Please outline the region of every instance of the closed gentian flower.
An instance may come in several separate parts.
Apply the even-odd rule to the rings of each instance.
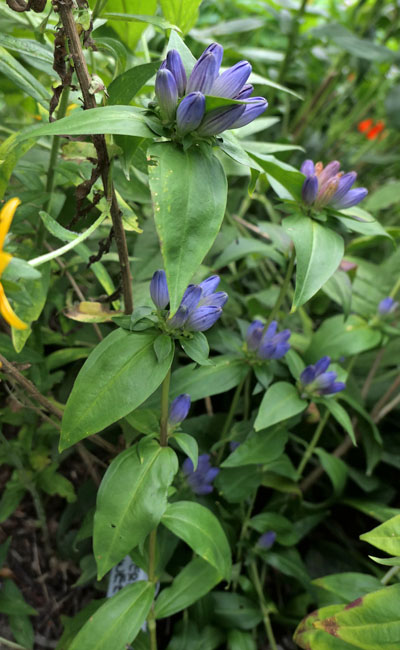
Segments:
[[[313,160],[307,160],[303,162],[300,170],[306,177],[302,189],[302,197],[304,202],[308,205],[312,205],[317,208],[328,206],[338,210],[355,206],[359,203],[367,196],[368,192],[366,188],[359,188],[351,189],[357,177],[355,172],[344,173],[340,171],[340,161],[332,161],[324,167],[320,161],[314,165]]]
[[[178,88],[173,74],[167,69],[163,68],[158,71],[155,84],[155,92],[159,104],[162,117],[168,121],[172,121],[175,117],[176,109],[178,98]]]
[[[380,301],[378,308],[378,311],[380,315],[385,316],[394,313],[399,305],[399,302],[395,301],[392,297],[387,297]]]
[[[182,466],[184,474],[186,475],[188,483],[195,494],[204,495],[211,493],[213,490],[213,482],[220,470],[217,468],[211,466],[209,454],[203,454],[199,456],[197,469],[194,472],[194,467],[192,462],[188,457],[184,462]]]
[[[172,122],[176,114],[176,136],[183,137],[192,132],[202,137],[209,137],[217,135],[228,129],[242,127],[254,120],[266,110],[268,103],[263,97],[251,97],[253,86],[247,82],[252,67],[248,61],[241,61],[225,71],[219,74],[224,49],[217,43],[212,43],[204,51],[195,64],[188,80],[180,55],[176,50],[170,50],[160,67],[156,79],[156,94],[162,118],[166,122]],[[206,112],[206,103],[205,94],[242,101],[247,100],[246,104],[221,107]],[[177,109],[178,98],[182,98]]]
[[[169,295],[165,271],[163,270],[157,270],[153,275],[150,285],[150,294],[153,302],[158,309],[165,309],[169,302]]]
[[[168,321],[168,325],[173,329],[183,327],[189,316],[197,307],[202,294],[201,287],[194,285],[189,285],[185,292],[178,309],[174,316]]]
[[[169,417],[169,422],[172,424],[178,424],[185,420],[188,414],[190,408],[191,402],[190,395],[186,394],[182,394],[175,398],[170,406]]]
[[[191,331],[205,331],[211,328],[220,317],[222,313],[222,308],[212,305],[205,305],[197,308],[190,314],[186,322],[187,329]]]
[[[199,284],[202,290],[202,296],[208,296],[214,292],[218,286],[220,282],[220,277],[216,275],[214,275],[209,277],[203,281]]]
[[[337,373],[334,371],[327,371],[331,361],[329,356],[325,356],[315,363],[317,364],[307,366],[300,375],[300,381],[302,389],[308,394],[324,395],[333,394],[344,390],[346,387],[345,383],[336,381],[337,377]]]
[[[255,320],[248,328],[246,336],[247,349],[256,353],[256,356],[261,360],[269,360],[282,358],[287,353],[290,348],[289,339],[291,335],[291,331],[287,329],[277,333],[278,321],[272,321],[264,334],[264,326],[261,321]]]
[[[205,110],[205,96],[200,92],[192,92],[184,97],[177,108],[176,116],[177,130],[180,135],[185,135],[195,130],[200,124],[203,118]]]
[[[265,550],[267,550],[271,548],[275,542],[277,537],[276,532],[271,530],[272,531],[268,531],[259,537],[258,542],[257,541],[258,546],[259,546]]]
[[[167,53],[167,56],[165,62],[165,67],[173,74],[177,87],[179,96],[182,97],[185,93],[187,81],[185,69],[183,65],[182,60],[177,50],[173,49]]]

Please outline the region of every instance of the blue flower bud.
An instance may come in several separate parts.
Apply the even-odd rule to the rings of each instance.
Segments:
[[[208,94],[218,74],[219,68],[218,62],[216,57],[212,52],[208,52],[205,56],[202,55],[195,65],[189,78],[187,85],[186,91],[188,94],[195,91],[199,91],[204,94]]]
[[[183,327],[192,311],[195,310],[200,300],[202,293],[201,288],[197,285],[189,285],[185,292],[179,307],[174,316],[167,321],[168,327],[172,329]]]
[[[342,200],[354,183],[357,177],[356,172],[351,172],[344,174],[340,179],[339,177],[338,188],[330,202],[331,205],[334,206],[336,202]]]
[[[315,172],[317,173],[320,186],[322,186],[324,183],[338,174],[340,169],[340,161],[332,161],[326,165],[320,172]]]
[[[155,86],[155,91],[163,119],[169,121],[174,120],[178,98],[178,89],[173,74],[164,67],[157,72]]]
[[[247,330],[246,337],[247,348],[254,351],[257,349],[261,341],[264,327],[264,324],[259,320],[254,320],[249,326]]]
[[[184,97],[178,106],[176,115],[177,129],[180,135],[184,135],[195,130],[199,125],[203,118],[205,110],[205,96],[200,92],[192,92]]]
[[[205,331],[212,327],[222,314],[222,307],[204,305],[199,307],[190,313],[185,324],[185,328],[192,331]]]
[[[304,175],[309,176],[314,175],[315,171],[315,167],[313,161],[308,159],[303,162],[300,169],[301,173],[306,174]]]
[[[309,365],[304,369],[300,375],[300,381],[303,386],[304,386],[308,385],[313,382],[316,376],[315,366]]]
[[[167,55],[165,63],[165,67],[173,74],[178,90],[178,94],[181,98],[185,94],[185,90],[187,81],[186,74],[181,58],[177,50],[173,49],[167,53]]]
[[[241,116],[234,122],[230,128],[234,129],[242,127],[248,124],[254,120],[262,114],[267,109],[268,105],[267,100],[261,97],[257,97],[255,98],[249,99],[245,106],[245,109]]]
[[[275,532],[275,531],[270,530],[272,531],[268,531],[262,535],[260,537],[257,543],[258,545],[259,546],[266,550],[270,549],[273,545],[275,542],[277,536]]]
[[[197,129],[197,133],[202,136],[207,136],[216,135],[228,129],[230,129],[235,122],[241,116],[245,109],[245,105],[237,105],[227,108],[218,108],[213,110],[206,114],[199,128]]]
[[[212,53],[215,57],[217,62],[218,67],[218,71],[221,65],[223,56],[223,47],[219,44],[214,42],[207,47],[197,61],[201,61],[208,53]]]
[[[240,91],[234,98],[234,99],[238,100],[242,100],[246,99],[250,97],[254,89],[254,87],[250,84],[245,84]]]
[[[170,406],[169,417],[169,422],[173,424],[178,424],[185,420],[188,414],[190,408],[191,402],[190,395],[186,394],[182,394],[175,398]]]
[[[251,72],[252,68],[250,64],[246,61],[241,61],[236,64],[221,74],[215,81],[210,91],[212,95],[220,97],[233,98],[239,93],[246,82]]]
[[[207,296],[214,292],[220,282],[220,278],[218,275],[214,275],[209,277],[202,281],[199,285],[201,287],[202,291],[202,297]]]
[[[158,309],[165,309],[165,308],[169,302],[169,295],[165,271],[163,270],[157,270],[153,275],[150,285],[150,294],[153,302]]]
[[[334,201],[334,207],[337,209],[343,209],[355,206],[363,200],[367,195],[369,191],[365,188],[357,188],[348,191],[343,198],[337,201]]]
[[[318,192],[318,180],[315,175],[311,175],[306,178],[303,184],[302,189],[302,199],[306,204],[311,205],[315,200],[317,196]]]
[[[392,297],[387,297],[380,301],[378,308],[378,311],[380,315],[385,315],[392,314],[397,308],[399,304],[399,303],[395,301]]]
[[[198,459],[198,465],[196,470],[194,472],[194,467],[192,462],[188,457],[184,462],[182,466],[183,471],[187,478],[188,483],[195,494],[201,495],[210,494],[213,490],[213,482],[220,470],[217,468],[211,466],[210,461],[210,454],[201,454]]]
[[[199,307],[205,305],[209,306],[213,306],[222,308],[228,300],[228,294],[225,292],[216,292],[201,298],[199,303]]]
[[[288,341],[291,335],[291,331],[287,329],[280,332],[276,333],[277,327],[277,322],[273,320],[263,337],[259,345],[257,353],[258,357],[264,360],[269,359],[278,359],[283,357],[287,353],[290,348]]]
[[[314,366],[316,375],[318,375],[325,372],[328,368],[331,362],[331,358],[328,356],[324,356],[314,364],[316,365]]]
[[[314,365],[307,366],[300,375],[300,381],[304,389],[311,394],[324,395],[333,394],[343,390],[347,387],[344,382],[336,382],[337,374],[335,371],[327,371],[330,364],[330,358],[326,356],[323,357]]]

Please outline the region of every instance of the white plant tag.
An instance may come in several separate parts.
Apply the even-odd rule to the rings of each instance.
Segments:
[[[146,573],[142,569],[135,565],[129,555],[128,555],[122,560],[111,570],[107,592],[107,597],[111,597],[124,587],[137,581],[147,581],[148,577]]]

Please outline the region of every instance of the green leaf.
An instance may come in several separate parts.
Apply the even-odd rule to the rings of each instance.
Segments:
[[[391,518],[367,533],[360,535],[360,539],[394,556],[400,556],[400,514]]]
[[[218,257],[213,264],[213,268],[218,269],[226,266],[232,262],[250,256],[248,255],[257,254],[262,258],[270,258],[283,267],[284,261],[284,257],[271,245],[255,239],[242,237],[237,237],[234,241],[227,245]]]
[[[332,415],[348,434],[352,441],[355,447],[357,443],[351,420],[347,412],[336,399],[330,398],[331,399],[326,398],[321,400]]]
[[[358,316],[352,314],[346,321],[343,315],[338,315],[326,319],[313,336],[311,343],[306,353],[306,358],[308,363],[314,363],[324,355],[328,355],[334,360],[339,360],[342,356],[349,357],[377,346],[381,340],[381,336],[380,332],[370,327],[366,321]]]
[[[275,429],[269,430],[263,430],[252,434],[231,453],[226,460],[222,463],[221,467],[237,467],[251,464],[270,463],[282,454],[288,438],[288,433],[281,429]]]
[[[2,274],[2,279],[11,281],[16,282],[20,279],[37,279],[41,277],[41,272],[33,268],[29,263],[22,259],[13,256],[6,268]]]
[[[225,534],[218,520],[212,512],[198,503],[187,501],[180,501],[168,505],[161,521],[172,532],[184,541],[201,557],[217,569],[221,577],[229,580],[231,572],[231,551]]]
[[[213,611],[214,616],[220,625],[229,629],[233,627],[245,630],[253,629],[262,621],[262,616],[258,607],[253,601],[246,597],[235,593],[221,592],[217,591],[212,593]]]
[[[4,76],[8,78],[25,93],[40,103],[43,107],[48,108],[50,97],[49,91],[20,63],[4,48],[0,46],[0,71]]]
[[[52,123],[39,126],[28,127],[19,134],[17,143],[24,141],[29,138],[38,138],[47,135],[79,135],[102,134],[115,134],[136,136],[153,139],[154,135],[146,125],[144,112],[140,109],[132,106],[106,106],[84,111],[74,111],[68,116]]]
[[[60,448],[64,449],[93,433],[97,432],[128,414],[143,403],[160,385],[171,366],[173,355],[173,347],[169,356],[162,362],[158,362],[153,347],[159,332],[141,333],[118,329],[106,337],[92,352],[79,373],[67,402],[62,424]]]
[[[114,596],[106,601],[86,622],[73,641],[68,650],[110,650],[111,646],[115,650],[124,650],[134,640],[147,616],[153,601],[155,587],[152,583],[139,581],[122,589]]]
[[[263,169],[266,172],[268,180],[272,183],[271,179],[275,180],[278,184],[289,192],[284,198],[289,198],[299,200],[301,200],[301,192],[304,181],[304,175],[293,167],[271,155],[253,154],[250,150],[249,152],[251,156]],[[276,192],[279,188],[274,187]]]
[[[192,436],[183,432],[173,433],[173,438],[184,453],[189,457],[193,464],[194,470],[196,470],[198,462],[198,445],[196,439]]]
[[[256,645],[252,635],[250,632],[244,632],[237,629],[232,629],[228,631],[228,650],[256,650]]]
[[[73,617],[61,616],[61,620],[64,628],[63,633],[56,647],[56,650],[69,650],[70,645],[76,635],[87,621],[97,610],[102,605],[108,600],[104,599],[96,599],[98,600],[93,600]]]
[[[166,334],[161,334],[154,340],[154,351],[156,355],[158,363],[162,363],[166,360],[172,355],[173,357],[175,347],[171,337]]]
[[[118,35],[120,41],[126,45],[130,52],[134,53],[139,40],[144,31],[148,28],[148,23],[140,21],[129,22],[117,20],[112,20],[112,28]],[[108,4],[102,6],[110,9],[110,5],[115,12],[126,13],[128,7],[135,10],[135,15],[140,16],[145,19],[155,15],[157,8],[157,0],[134,0],[134,4],[130,3],[128,6],[126,0],[112,0],[112,5]]]
[[[187,356],[200,365],[207,366],[212,365],[212,361],[208,360],[209,352],[209,347],[207,339],[203,332],[195,332],[192,339],[181,339],[180,341],[181,345]]]
[[[16,473],[14,473],[13,478],[8,481],[4,488],[0,501],[0,523],[6,521],[15,510],[26,493],[26,489],[22,485],[16,477]]]
[[[110,21],[123,21],[124,23],[135,22],[151,24],[164,30],[171,29],[177,29],[176,25],[171,23],[159,16],[138,14],[131,14],[123,13],[109,12],[102,15]]]
[[[382,585],[379,579],[374,576],[367,574],[355,572],[346,572],[329,575],[313,580],[313,584],[341,599],[347,602],[351,602],[355,600],[359,597],[380,589]]]
[[[262,172],[263,170],[261,166],[252,158],[248,154],[240,141],[235,136],[232,132],[228,131],[219,136],[217,143],[221,150],[227,155],[235,161],[252,169]],[[208,107],[206,103],[206,110],[211,110],[211,99],[215,100],[215,98],[208,97]],[[246,102],[235,101],[236,104],[244,103]],[[220,104],[222,98],[218,98]],[[224,101],[230,101],[229,99]]]
[[[382,45],[377,44],[371,39],[366,39],[360,38],[344,26],[338,23],[329,23],[312,30],[313,35],[318,38],[325,37],[332,40],[343,50],[357,57],[375,62],[390,62],[395,58],[396,53]]]
[[[256,431],[267,428],[302,412],[307,407],[308,403],[299,397],[297,389],[292,385],[286,382],[277,382],[270,387],[265,393],[261,403],[259,409],[254,425]]]
[[[242,502],[259,487],[262,481],[263,475],[261,468],[258,466],[247,465],[247,466],[228,468],[223,468],[218,475],[215,481],[215,486],[220,494],[230,503],[238,503]]]
[[[31,304],[18,304],[17,313],[20,318],[30,326],[26,330],[18,330],[12,327],[12,339],[15,350],[19,353],[23,348],[32,331],[31,324],[38,319],[45,305],[50,282],[50,264],[46,264],[41,270],[41,277],[37,279],[27,280],[24,281],[24,287],[27,291],[31,300]]]
[[[171,315],[176,312],[184,292],[192,277],[194,271],[200,264],[211,247],[220,229],[225,212],[227,189],[226,177],[220,162],[210,150],[193,147],[185,151],[173,143],[166,142],[153,144],[147,151],[154,163],[149,167],[149,182],[153,200],[155,220],[160,241],[169,290]],[[176,215],[179,215],[179,227],[177,227]]]
[[[16,133],[11,135],[0,144],[0,199],[2,199],[8,186],[8,182],[10,178],[14,168],[18,161],[35,143],[34,139],[22,142],[18,141],[18,133]]]
[[[177,26],[186,35],[195,24],[198,18],[199,8],[202,0],[161,0],[161,9],[166,19]]]
[[[188,78],[196,62],[195,58],[191,52],[182,39],[175,30],[171,30],[169,41],[168,40],[167,52],[172,49],[176,49],[180,55],[186,72]]]
[[[400,509],[391,507],[371,500],[365,499],[347,498],[342,501],[349,506],[357,509],[371,517],[379,521],[383,522],[393,516],[400,514]]]
[[[229,391],[240,383],[248,372],[248,368],[241,359],[236,359],[226,356],[222,356],[213,358],[213,365],[196,368],[193,364],[183,367],[175,371],[172,376],[172,384],[171,397],[174,398],[185,392],[190,394],[192,402],[217,394],[223,393]]]
[[[187,565],[184,568],[174,580],[171,586],[163,590],[157,598],[155,606],[155,614],[156,618],[164,618],[172,615],[188,607],[208,593],[221,579],[220,571],[202,558],[196,558]]]
[[[343,257],[344,249],[344,243],[342,237],[328,227],[322,225],[316,221],[300,215],[286,217],[283,222],[283,228],[293,241],[296,251],[296,284],[293,307],[299,307],[309,300],[328,280],[337,269]]]
[[[117,456],[112,462],[106,472],[99,489],[94,520],[93,544],[99,579],[110,569],[146,538],[149,533],[157,526],[167,506],[167,491],[178,469],[177,455],[171,448],[163,447],[153,440],[144,439],[140,446],[140,458],[137,444]]]
[[[52,464],[43,469],[37,476],[37,482],[39,487],[48,494],[53,495],[58,495],[65,498],[68,503],[76,502],[76,496],[73,484],[65,477],[61,474],[57,472],[58,465],[55,463]]]
[[[157,71],[160,65],[161,61],[154,61],[136,66],[117,76],[108,87],[108,91],[109,97],[108,101],[109,105],[124,104],[129,104],[135,97],[146,83]]]
[[[277,543],[278,542],[283,545],[291,546],[299,541],[299,536],[294,529],[292,522],[282,515],[274,512],[263,512],[251,518],[249,522],[249,526],[261,534],[273,530],[276,534]]]
[[[398,605],[400,597],[400,584],[396,584],[362,596],[346,605],[336,605],[325,607],[311,614],[303,621],[295,632],[294,639],[301,648],[315,650],[322,648],[344,650],[356,648],[363,650],[397,650],[400,642],[400,621],[398,615]],[[335,639],[335,644],[330,644],[330,639]],[[319,643],[315,635],[319,633]]]
[[[352,293],[352,285],[348,274],[341,270],[337,270],[322,287],[322,290],[333,300],[342,307],[345,317],[349,315],[351,309]]]
[[[343,493],[347,479],[347,465],[340,459],[320,448],[316,448],[315,452],[319,458],[322,466],[328,475],[333,485],[335,495],[339,496]]]
[[[0,613],[10,615],[34,616],[38,615],[36,610],[26,603],[21,592],[13,582],[9,579],[2,582],[2,588],[0,592]]]

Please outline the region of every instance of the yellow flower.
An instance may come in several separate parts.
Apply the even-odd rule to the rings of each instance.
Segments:
[[[18,198],[12,198],[4,205],[0,212],[0,277],[12,258],[12,255],[3,251],[4,242],[16,210],[21,202]],[[28,327],[15,313],[11,307],[4,291],[2,283],[0,281],[0,313],[9,325],[17,329],[25,329]]]

